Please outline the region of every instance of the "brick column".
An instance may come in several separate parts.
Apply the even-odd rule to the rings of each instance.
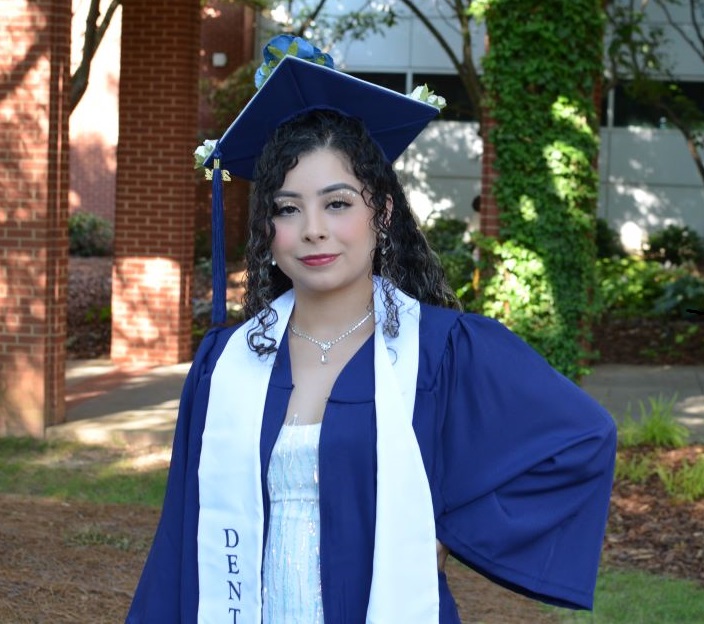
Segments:
[[[64,0],[3,0],[3,18],[0,22],[0,146],[0,435],[22,435],[43,436],[45,427],[64,420],[64,395],[66,316],[68,180],[68,97],[71,5]]]
[[[200,17],[198,0],[123,0],[119,140],[117,152],[116,202],[112,310],[112,359],[118,362],[165,364],[187,360],[191,354],[191,281],[193,265],[193,228],[195,197],[195,176],[192,165],[192,153],[197,144],[198,78]]]

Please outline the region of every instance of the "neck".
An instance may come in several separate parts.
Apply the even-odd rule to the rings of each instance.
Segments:
[[[320,339],[327,339],[338,335],[348,329],[362,318],[371,310],[372,302],[372,282],[370,281],[365,287],[339,293],[316,293],[296,291],[296,297],[295,306],[291,320],[298,328]]]

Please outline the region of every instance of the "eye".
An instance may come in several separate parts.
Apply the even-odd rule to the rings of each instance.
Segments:
[[[327,207],[333,210],[344,210],[352,205],[350,201],[346,199],[338,198],[334,198],[327,202]]]
[[[281,216],[288,216],[293,214],[298,211],[297,205],[289,204],[284,204],[280,205],[275,203],[273,207],[272,213],[274,217]]]

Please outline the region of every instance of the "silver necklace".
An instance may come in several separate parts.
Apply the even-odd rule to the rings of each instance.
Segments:
[[[289,327],[293,334],[309,341],[316,345],[321,349],[322,353],[320,362],[323,364],[327,364],[328,360],[327,356],[330,348],[350,335],[358,329],[371,317],[373,310],[370,310],[365,316],[339,336],[329,341],[321,341],[300,330],[293,325],[293,323],[289,322]]]

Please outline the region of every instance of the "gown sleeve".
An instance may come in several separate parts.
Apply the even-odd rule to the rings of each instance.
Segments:
[[[171,460],[161,518],[126,620],[126,624],[146,624],[166,622],[176,624],[194,621],[198,602],[197,561],[195,557],[195,537],[197,528],[198,502],[197,472],[209,387],[209,377],[217,357],[224,347],[229,333],[219,328],[205,334],[183,386],[174,436]]]
[[[437,403],[441,420],[440,484],[442,507],[437,522],[437,535],[455,557],[502,586],[545,602],[577,609],[591,609],[612,484],[617,432],[612,417],[580,388],[554,370],[532,348],[496,321],[473,315],[461,315],[452,328],[436,381]]]

